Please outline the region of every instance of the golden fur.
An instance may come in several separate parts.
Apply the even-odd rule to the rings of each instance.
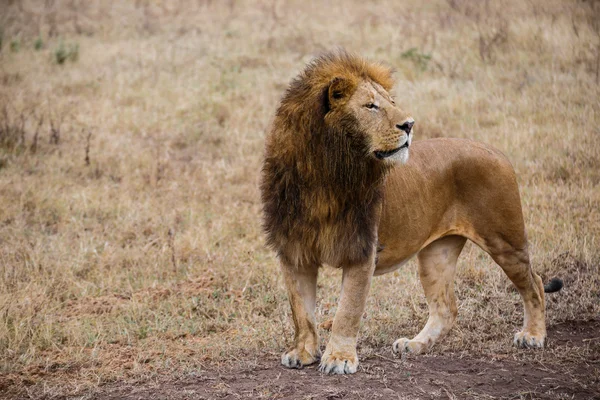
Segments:
[[[430,316],[425,328],[412,340],[401,338],[394,343],[394,351],[423,352],[449,331],[457,312],[452,284],[456,261],[466,240],[470,239],[490,254],[504,270],[522,295],[525,307],[524,329],[515,336],[515,345],[542,348],[545,339],[544,290],[540,278],[530,269],[525,231],[516,179],[511,165],[501,153],[482,144],[466,140],[440,139],[411,144],[413,118],[396,106],[390,92],[394,84],[390,68],[342,52],[333,52],[317,58],[292,82],[282,100],[267,138],[261,185],[267,243],[278,252],[290,300],[296,332],[294,346],[281,357],[286,367],[299,367],[318,361],[320,354],[314,312],[318,269],[323,263],[343,268],[342,294],[333,324],[331,338],[321,359],[321,370],[328,373],[354,373],[357,367],[356,343],[359,326],[372,276],[394,270],[418,253],[419,271],[429,306]],[[407,164],[409,145],[411,158]]]

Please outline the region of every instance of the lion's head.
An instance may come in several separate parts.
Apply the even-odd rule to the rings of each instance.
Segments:
[[[334,127],[343,126],[343,134],[356,136],[362,135],[367,139],[368,151],[368,156],[381,160],[406,162],[408,158],[408,153],[412,138],[412,130],[414,119],[398,107],[388,90],[374,77],[368,76],[352,77],[337,76],[332,79],[327,91],[328,103],[328,111],[324,118],[325,124]]]
[[[349,162],[369,162],[376,160],[378,164],[390,166],[393,161],[407,162],[408,156],[408,148],[412,139],[413,118],[396,105],[390,93],[394,85],[391,68],[382,64],[370,62],[362,58],[341,50],[327,53],[313,60],[297,78],[293,80],[282,100],[273,125],[272,138],[281,147],[294,148],[295,153],[302,153],[303,145],[310,143],[315,150],[315,143],[319,141],[319,150],[329,150],[336,153],[345,152]],[[294,132],[293,137],[284,132]],[[338,167],[346,168],[346,164]]]

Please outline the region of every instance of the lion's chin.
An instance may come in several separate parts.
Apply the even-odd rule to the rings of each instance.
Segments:
[[[409,155],[409,141],[403,145],[395,149],[387,151],[375,151],[374,154],[376,158],[383,161],[387,163],[393,164],[398,163],[404,164],[408,161]]]
[[[399,151],[390,156],[385,158],[384,160],[386,163],[395,164],[405,164],[408,162],[409,156],[409,148],[407,147],[402,147]]]

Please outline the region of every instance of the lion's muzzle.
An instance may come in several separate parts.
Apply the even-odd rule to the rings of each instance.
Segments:
[[[404,149],[408,149],[411,143],[411,138],[410,136],[415,122],[414,119],[409,117],[403,123],[395,125],[396,129],[405,132],[405,142],[400,146],[394,149],[390,150],[379,150],[374,152],[375,158],[382,160],[391,157],[399,152]]]

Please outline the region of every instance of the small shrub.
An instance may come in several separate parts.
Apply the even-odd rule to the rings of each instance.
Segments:
[[[60,42],[59,46],[58,47],[55,51],[54,53],[56,62],[61,65],[66,61],[68,57],[68,53],[66,48],[63,42]]]
[[[61,41],[59,45],[54,52],[55,59],[56,63],[60,65],[64,64],[68,60],[74,62],[78,60],[79,56],[79,44],[76,43],[72,44],[65,45],[65,43]]]
[[[412,61],[419,70],[424,71],[427,69],[429,61],[431,60],[431,54],[426,54],[421,52],[416,48],[411,48],[400,55],[402,59],[406,59]]]
[[[37,52],[38,51],[42,49],[43,49],[44,44],[42,39],[43,38],[39,37],[34,41],[34,48]]]

